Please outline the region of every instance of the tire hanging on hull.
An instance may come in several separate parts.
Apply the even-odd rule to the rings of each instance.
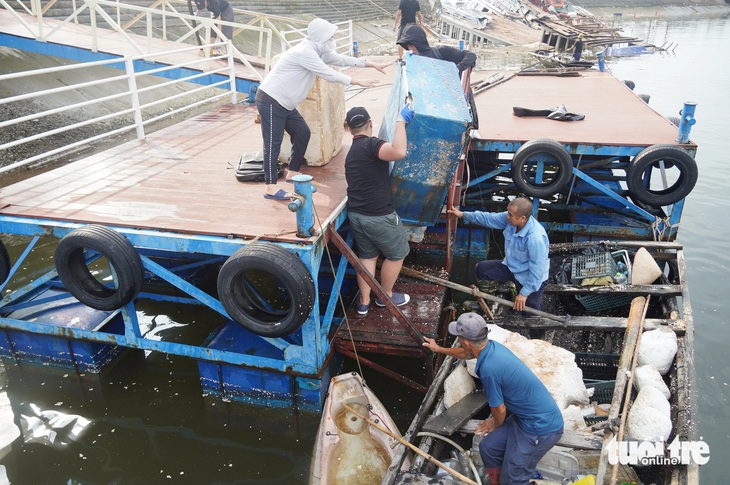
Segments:
[[[528,141],[518,149],[512,161],[511,173],[514,183],[521,191],[530,196],[544,198],[549,197],[559,192],[566,187],[572,176],[573,163],[572,158],[563,145],[551,139],[541,138]],[[538,165],[542,165],[542,175],[543,179],[540,183],[536,181],[537,169]]]
[[[313,279],[309,271],[296,255],[280,245],[263,242],[256,242],[239,249],[224,263],[218,275],[217,286],[219,299],[231,319],[248,330],[258,335],[270,337],[279,337],[287,335],[299,329],[309,317],[314,305],[316,291]]]
[[[120,233],[104,226],[90,225],[72,231],[59,242],[55,252],[55,265],[59,276],[67,291],[87,306],[98,310],[111,311],[120,308],[134,300],[141,290],[144,280],[144,269],[140,256],[132,244]],[[110,267],[115,283],[114,287],[104,284],[92,273],[87,264],[86,257],[93,252],[106,259]]]
[[[7,249],[2,241],[0,241],[0,284],[4,284],[9,275],[11,267],[10,258]]]
[[[653,207],[659,207],[675,203],[686,197],[692,190],[697,182],[698,174],[698,168],[695,160],[685,149],[677,145],[663,144],[658,144],[649,147],[641,151],[630,163],[627,170],[627,185],[631,198]],[[660,170],[663,166],[665,170],[671,169],[676,178],[666,187],[662,184],[661,189],[655,189],[651,187],[650,178],[653,170]]]

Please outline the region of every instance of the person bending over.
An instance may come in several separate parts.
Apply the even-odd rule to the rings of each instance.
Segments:
[[[477,425],[476,432],[484,436],[478,447],[491,485],[528,485],[535,472],[538,462],[559,440],[563,433],[564,424],[562,413],[547,388],[527,366],[505,346],[488,338],[488,328],[483,318],[472,312],[463,314],[448,326],[449,333],[458,337],[461,347],[442,348],[431,338],[425,337],[423,345],[433,351],[460,359],[477,359],[475,370],[481,382],[491,410],[491,416]]]

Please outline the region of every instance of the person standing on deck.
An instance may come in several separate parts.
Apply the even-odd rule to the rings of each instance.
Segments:
[[[219,19],[223,21],[230,22],[234,22],[234,12],[232,7],[227,0],[195,0],[197,10],[196,15],[202,10],[206,9],[213,14],[213,19]],[[231,40],[233,33],[233,27],[226,25],[218,26],[226,40]],[[217,42],[217,32],[211,32],[211,42]]]
[[[580,61],[580,60],[584,46],[584,43],[583,38],[584,38],[583,34],[579,34],[577,40],[573,46],[572,50],[573,52],[573,58],[575,62]]]
[[[519,292],[515,298],[514,307],[515,311],[524,311],[525,306],[540,310],[543,294],[548,279],[549,267],[549,241],[545,230],[532,215],[532,203],[528,198],[520,197],[510,202],[505,212],[495,213],[477,211],[473,212],[464,212],[451,207],[447,212],[472,223],[495,229],[503,229],[505,244],[505,257],[501,260],[488,260],[477,263],[475,270],[477,280],[510,281],[515,283]]]
[[[309,127],[297,108],[306,98],[317,76],[331,82],[337,82],[347,86],[352,84],[367,87],[375,85],[377,80],[358,81],[329,67],[328,64],[344,67],[350,66],[375,68],[382,73],[389,63],[375,63],[364,59],[341,55],[335,52],[335,43],[333,36],[337,30],[336,26],[323,19],[314,19],[308,26],[307,37],[294,47],[285,52],[260,85],[256,95],[256,106],[261,119],[261,126],[264,145],[265,198],[281,200],[289,200],[289,193],[283,189],[277,190],[277,163],[285,131],[292,138],[292,153],[285,181],[289,181],[299,173],[309,141],[311,133]]]
[[[435,352],[466,360],[476,358],[476,372],[481,382],[491,410],[491,416],[480,423],[476,429],[477,434],[486,435],[479,444],[480,454],[490,481],[491,485],[528,485],[535,472],[538,462],[559,440],[563,433],[564,421],[560,410],[547,388],[531,370],[504,345],[488,339],[488,330],[485,320],[474,312],[463,314],[448,326],[449,333],[458,337],[461,347],[443,348],[433,339],[424,336],[424,346]]]
[[[467,50],[462,50],[448,46],[430,46],[428,42],[426,33],[420,25],[410,24],[403,29],[397,40],[398,47],[408,51],[412,54],[452,62],[456,65],[460,78],[465,70],[473,68],[476,66],[477,57],[475,53]],[[472,127],[477,130],[479,126],[477,111],[473,93],[470,86],[465,96],[469,104],[472,117]]]
[[[347,154],[345,164],[348,216],[360,259],[371,275],[375,275],[378,257],[382,253],[385,257],[380,274],[380,285],[397,306],[405,305],[410,299],[409,294],[393,292],[393,287],[400,272],[404,259],[409,253],[410,249],[405,229],[393,206],[389,162],[401,160],[406,154],[407,143],[406,124],[412,120],[414,113],[408,103],[402,110],[397,121],[392,144],[372,136],[373,126],[370,116],[364,107],[354,107],[347,112],[345,124],[353,136],[352,144]],[[357,280],[360,293],[357,313],[365,316],[369,311],[371,288],[358,272]],[[380,299],[375,298],[377,306],[386,306]]]
[[[420,5],[418,0],[401,0],[399,6],[398,12],[396,14],[393,29],[394,33],[398,28],[396,39],[400,38],[405,27],[410,24],[422,25],[422,19],[420,11]],[[398,58],[402,60],[404,48],[399,45],[398,48]]]

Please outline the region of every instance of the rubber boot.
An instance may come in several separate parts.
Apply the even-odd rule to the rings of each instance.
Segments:
[[[490,481],[490,485],[500,485],[500,481],[501,467],[497,467],[499,468],[486,468],[486,472],[488,477]]]

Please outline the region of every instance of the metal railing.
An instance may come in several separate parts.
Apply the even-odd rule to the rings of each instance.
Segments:
[[[137,60],[149,61],[150,55],[127,56],[123,58],[54,67],[50,68],[0,75],[0,82],[22,83],[34,77],[74,70],[88,75],[90,69],[108,67],[123,68],[125,73],[40,91],[32,92],[0,99],[0,105],[19,106],[4,111],[22,113],[21,104],[27,100],[39,101],[42,106],[44,98],[100,86],[110,94],[100,97],[20,116],[0,122],[0,133],[22,133],[28,135],[0,144],[0,159],[13,160],[3,155],[7,150],[25,145],[20,151],[34,151],[34,145],[41,140],[82,128],[91,127],[96,134],[11,163],[0,168],[2,173],[114,136],[135,130],[137,139],[145,138],[145,127],[181,112],[227,97],[233,103],[237,102],[233,51],[230,44],[221,42],[212,47],[227,47],[227,54],[214,57],[228,62],[222,67],[206,70],[144,87],[137,86],[141,77],[159,75],[165,71],[184,68],[194,68],[202,63],[207,63],[211,58],[197,58],[183,63],[138,71],[134,68]],[[33,132],[33,122],[42,122],[60,114],[66,120],[77,116],[83,120],[40,132]],[[195,86],[191,83],[200,78],[218,74],[221,80],[170,95],[168,88],[176,85]],[[128,108],[97,116],[87,117],[94,106],[104,106],[99,111],[107,111],[109,102],[114,100],[128,102]],[[182,53],[199,51],[199,47],[191,46],[154,55],[155,59]],[[57,126],[57,122],[49,122],[50,125]]]
[[[72,0],[71,5],[72,12],[52,28],[44,23],[44,19],[50,16],[54,7],[58,8],[56,0],[52,0],[43,5],[40,0],[31,0],[31,9],[19,0],[0,0],[0,5],[13,14],[18,23],[35,39],[45,42],[51,40],[56,41],[63,33],[63,27],[69,24],[89,24],[92,28],[92,50],[96,52],[98,48],[98,27],[105,26],[118,32],[133,51],[139,54],[152,52],[152,39],[156,38],[181,43],[196,44],[210,43],[211,37],[227,40],[220,29],[224,26],[233,28],[232,41],[236,59],[248,67],[256,78],[261,79],[261,75],[251,65],[246,55],[257,57],[265,73],[269,71],[274,39],[279,39],[280,52],[284,51],[306,35],[308,21],[234,8],[234,23],[193,15],[186,0],[157,0],[146,7],[122,3],[118,0]],[[352,21],[338,23],[338,52],[352,52]],[[146,40],[143,45],[129,33],[145,36]]]

